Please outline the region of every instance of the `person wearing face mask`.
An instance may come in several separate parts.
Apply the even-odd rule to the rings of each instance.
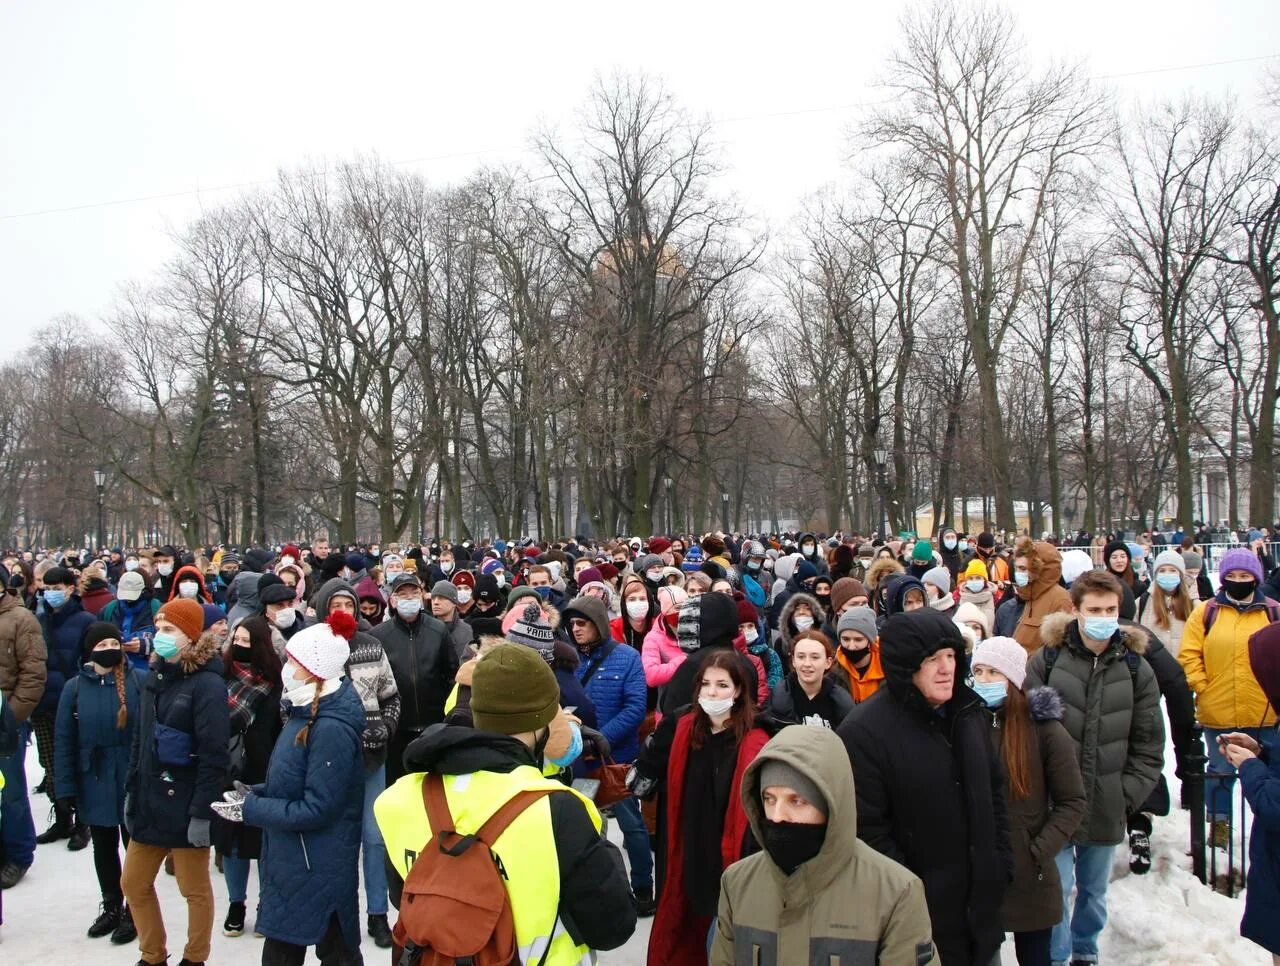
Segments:
[[[914,544],[909,557],[904,561],[907,565],[907,574],[921,580],[927,572],[935,567],[938,563],[931,545],[928,540],[920,539]]]
[[[636,763],[636,774],[655,783],[659,794],[659,879],[662,884],[648,949],[649,966],[691,966],[704,963],[719,902],[720,879],[724,870],[755,847],[738,792],[746,769],[771,737],[757,722],[754,697],[757,689],[744,660],[731,649],[717,648],[699,665],[696,704],[665,716]]]
[[[128,571],[121,575],[116,592],[116,600],[106,606],[99,615],[100,619],[117,627],[128,661],[136,668],[143,671],[147,669],[150,656],[150,640],[154,633],[154,615],[161,607],[160,601],[155,599],[142,574]]]
[[[860,606],[844,611],[837,623],[838,644],[835,653],[836,664],[831,676],[835,684],[846,689],[855,704],[865,701],[877,692],[883,684],[884,674],[880,658],[877,622],[874,612],[868,607]]]
[[[505,580],[505,571],[497,570],[477,577],[473,598],[474,605],[464,619],[472,626],[474,635],[477,622],[486,622],[501,618],[507,597],[505,588],[499,584],[497,574],[501,574]]]
[[[213,598],[205,586],[204,579],[199,568],[193,565],[184,565],[177,570],[173,577],[169,594],[164,600],[171,600],[179,598],[194,600],[200,603],[213,603]]]
[[[1058,549],[1048,542],[1036,541],[1024,536],[1017,543],[1014,556],[1014,594],[997,608],[994,630],[996,636],[1015,637],[1030,654],[1040,647],[1040,628],[1047,617],[1055,613],[1069,613],[1072,608],[1069,592],[1061,585],[1062,559]]]
[[[744,772],[739,794],[753,835],[763,850],[729,866],[722,879],[720,900],[709,960],[711,966],[731,966],[750,959],[751,949],[738,949],[738,943],[750,941],[772,950],[776,964],[809,962],[815,944],[839,962],[858,962],[866,949],[881,963],[939,966],[923,884],[915,874],[857,838],[855,784],[841,741],[832,733],[787,727],[772,737]]]
[[[44,693],[30,720],[36,738],[39,761],[46,776],[43,786],[53,806],[53,823],[36,840],[38,844],[47,844],[70,837],[69,847],[75,852],[89,845],[89,831],[82,823],[74,822],[72,813],[57,803],[54,789],[53,772],[56,745],[55,722],[59,699],[66,684],[77,677],[84,637],[94,618],[83,607],[77,592],[75,574],[65,567],[52,567],[44,573],[43,607],[37,616],[43,634],[47,656]]]
[[[743,592],[752,605],[758,609],[763,608],[767,602],[769,581],[764,565],[768,559],[765,548],[758,541],[750,540],[743,547],[742,555],[743,565],[740,569],[740,576]]]
[[[239,572],[241,559],[237,553],[225,549],[218,558],[218,577],[209,586],[213,598],[213,602],[225,608],[229,606],[227,602],[227,596],[232,583]]]
[[[224,793],[233,789],[236,782],[252,786],[265,781],[268,763],[282,726],[279,710],[282,697],[281,662],[273,643],[272,629],[265,617],[255,616],[237,626],[223,652],[230,721],[230,766],[223,789]],[[211,841],[221,860],[229,901],[228,911],[222,927],[224,936],[238,937],[245,931],[247,891],[251,862],[262,858],[262,833],[258,827],[227,821],[216,815],[211,828]]]
[[[350,651],[344,671],[353,684],[364,710],[365,724],[361,736],[363,751],[364,818],[361,835],[362,866],[366,898],[367,930],[380,948],[389,948],[391,941],[388,914],[384,847],[372,813],[374,800],[389,783],[387,773],[399,774],[399,751],[407,742],[397,744],[404,707],[409,698],[400,688],[392,657],[379,634],[394,622],[387,621],[372,629],[358,616],[359,602],[355,591],[338,577],[323,584],[314,599],[319,621],[324,621],[339,613],[348,614],[357,620],[357,628],[348,638]],[[416,590],[415,604],[417,614],[423,607],[421,589],[414,575],[402,574],[397,580],[397,588],[411,584]],[[393,590],[393,604],[398,596],[407,600],[415,595],[406,590],[399,595]],[[403,608],[407,613],[411,608],[405,602]]]
[[[1160,692],[1155,672],[1141,657],[1147,638],[1140,627],[1120,625],[1121,586],[1114,576],[1103,571],[1089,571],[1076,578],[1071,587],[1072,614],[1053,614],[1041,625],[1042,646],[1028,660],[1024,685],[1027,690],[1048,685],[1060,693],[1066,709],[1062,720],[1076,747],[1086,799],[1085,820],[1056,859],[1063,895],[1063,916],[1050,938],[1053,962],[1098,961],[1098,939],[1107,918],[1106,894],[1116,845],[1125,840],[1128,814],[1139,812],[1158,780],[1164,763],[1165,733],[1159,706]]]
[[[229,713],[219,642],[203,631],[204,614],[198,602],[183,598],[165,603],[157,614],[150,675],[144,683],[126,783],[125,824],[131,836],[120,883],[136,924],[142,962],[162,964],[168,957],[165,928],[154,882],[167,853],[172,856],[178,885],[187,905],[187,940],[180,966],[202,964],[208,959],[215,908],[209,871],[211,804],[221,798],[229,756]]]
[[[798,542],[800,554],[803,560],[809,563],[814,567],[817,574],[830,575],[829,567],[825,558],[820,550],[815,536],[811,533],[801,533]]]
[[[933,936],[942,963],[957,966],[989,966],[1003,940],[999,909],[1013,869],[1002,769],[989,737],[990,723],[980,697],[963,683],[967,663],[961,631],[944,615],[928,608],[890,616],[880,631],[880,651],[886,683],[873,699],[858,704],[838,730],[856,776],[857,834],[860,839],[919,876],[924,884]]]
[[[1024,692],[1027,653],[1015,639],[995,636],[979,643],[972,656],[974,688],[992,713],[991,739],[1005,767],[1005,786],[1014,855],[1014,878],[1001,911],[1004,932],[1013,932],[1019,966],[1043,966],[1050,963],[1050,931],[1062,919],[1062,890],[1056,864],[1049,860],[1063,849],[1084,818],[1085,796],[1074,744],[1062,724],[1064,709],[1062,699],[1054,689],[1043,687]]]
[[[791,665],[790,655],[794,639],[799,634],[812,629],[820,629],[825,619],[825,614],[817,599],[808,592],[801,591],[791,594],[779,613],[778,632],[774,635],[773,644],[783,661],[784,669],[789,669]]]
[[[659,588],[656,599],[658,613],[642,645],[642,662],[648,687],[656,689],[660,705],[663,697],[663,689],[689,655],[681,647],[677,637],[676,630],[680,607],[688,598],[687,592],[678,587],[669,586]],[[637,598],[641,594],[647,594],[642,581],[633,575],[624,586],[624,593],[633,588],[632,596]],[[656,718],[662,718],[660,711]]]
[[[642,651],[645,639],[652,628],[657,611],[656,599],[649,592],[644,582],[633,577],[624,585],[621,602],[622,612],[619,616],[611,621],[610,632],[613,639],[627,644],[638,652]],[[588,568],[589,573],[596,568]],[[594,581],[587,580],[588,585]]]
[[[378,626],[385,618],[388,609],[387,598],[384,594],[384,590],[370,577],[366,577],[354,587],[359,603],[359,617],[368,624],[370,628]]]
[[[564,761],[573,751],[574,741],[569,719],[563,714],[555,675],[536,647],[486,639],[472,673],[469,705],[474,727],[439,724],[428,729],[405,753],[409,772],[380,796],[374,810],[388,849],[391,898],[402,909],[402,889],[416,855],[435,833],[423,803],[424,782],[439,783],[457,832],[475,834],[486,819],[522,791],[545,792],[490,843],[511,905],[518,944],[525,962],[561,966],[589,961],[593,950],[616,949],[633,934],[637,917],[619,851],[601,835],[602,822],[594,804],[569,787],[542,774],[549,761]]]
[[[295,591],[274,574],[263,574],[258,581],[258,599],[267,620],[279,634],[284,643],[309,625],[306,617],[297,609]]]
[[[817,630],[808,630],[795,637],[792,653],[792,669],[772,692],[767,707],[773,718],[782,723],[807,725],[830,729],[836,729],[855,705],[848,689],[837,684],[830,672],[834,665],[835,653],[826,635]]]
[[[1256,554],[1247,548],[1234,548],[1225,552],[1219,565],[1222,586],[1214,597],[1197,605],[1185,624],[1178,660],[1186,674],[1187,683],[1195,693],[1197,719],[1204,728],[1208,757],[1207,807],[1215,845],[1227,844],[1234,770],[1223,754],[1217,739],[1222,733],[1239,732],[1256,739],[1263,729],[1276,723],[1276,715],[1251,670],[1248,641],[1255,632],[1280,618],[1280,605],[1267,599],[1260,588],[1264,575]]]
[[[819,574],[814,580],[811,589],[811,593],[819,603],[824,615],[829,615],[831,611],[831,593],[833,581],[826,575]]]
[[[473,631],[471,625],[460,617],[459,608],[463,587],[448,581],[439,581],[432,587],[430,595],[431,614],[444,624],[451,644],[461,664],[473,640]]]
[[[962,545],[957,531],[953,528],[947,527],[942,530],[937,552],[941,560],[941,565],[948,569],[953,584],[959,584],[961,574],[965,569],[966,565],[963,558]]]
[[[360,964],[358,847],[361,842],[364,711],[354,683],[343,676],[357,627],[355,615],[343,610],[302,631],[289,642],[281,679],[288,717],[274,745],[264,783],[237,785],[212,807],[223,820],[262,829],[261,891],[256,929],[266,937],[261,955],[264,966],[292,966],[303,963],[307,947],[314,946],[321,963]]]
[[[443,547],[438,557],[428,570],[427,579],[432,586],[442,580],[450,581],[457,569],[453,550],[447,547]]]
[[[981,563],[985,570],[988,581],[993,585],[998,599],[1002,599],[1008,591],[1012,581],[1012,577],[1008,560],[997,551],[994,534],[987,530],[978,535],[974,544],[971,562],[975,560]]]
[[[677,664],[659,695],[658,709],[664,717],[692,704],[697,696],[697,684],[702,663],[710,659],[720,650],[730,650],[740,659],[744,673],[750,681],[749,695],[759,695],[761,683],[755,668],[745,655],[738,655],[735,642],[738,638],[737,606],[734,599],[724,594],[711,592],[695,596],[689,596],[676,607],[675,615],[663,618],[674,633],[678,647],[687,657]]]
[[[110,935],[114,945],[131,943],[137,935],[120,886],[121,870],[119,847],[122,834],[127,849],[129,834],[123,829],[125,788],[134,731],[138,722],[142,677],[125,658],[115,625],[103,622],[91,623],[84,637],[80,673],[64,688],[59,702],[56,723],[55,788],[58,801],[89,828],[101,899],[100,911],[86,933],[91,939]]]
[[[175,575],[176,560],[178,555],[174,547],[167,545],[156,550],[152,560],[151,571],[154,578],[152,588],[155,596],[158,600],[165,601],[171,599]]]
[[[739,594],[735,596],[740,634],[746,646],[746,650],[749,655],[760,662],[761,678],[770,694],[785,676],[782,661],[777,652],[770,644],[757,610],[748,599]]]
[[[456,605],[457,617],[465,621],[466,616],[470,613],[474,605],[475,574],[469,570],[459,570],[454,573],[451,583],[455,586],[457,595]]]

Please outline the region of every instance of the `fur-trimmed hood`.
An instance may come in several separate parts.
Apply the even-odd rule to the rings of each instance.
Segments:
[[[792,640],[797,632],[793,629],[792,620],[795,609],[801,604],[806,604],[810,607],[814,617],[814,623],[811,629],[820,630],[825,620],[825,611],[817,599],[811,594],[801,592],[792,594],[783,607],[779,614],[778,626],[781,639],[790,653]]]
[[[1029,581],[1027,587],[1019,590],[1019,596],[1029,600],[1042,596],[1049,588],[1060,585],[1062,573],[1062,559],[1059,550],[1050,543],[1032,540],[1028,537],[1022,537],[1017,541],[1014,556],[1027,558],[1029,567]]]
[[[212,660],[217,659],[219,666],[213,669],[222,674],[220,655],[222,644],[211,632],[206,631],[193,643],[189,643],[180,650],[177,656],[177,663],[185,674],[191,674],[209,664]],[[161,658],[153,652],[149,660],[150,666],[156,667],[163,663]]]
[[[867,569],[863,583],[869,594],[874,594],[877,588],[881,586],[884,582],[893,577],[905,573],[905,569],[896,560],[886,557],[881,557],[873,562]]]
[[[1032,720],[1039,722],[1055,720],[1061,721],[1064,714],[1064,704],[1060,694],[1055,688],[1048,686],[1042,686],[1031,689],[1026,695]]]
[[[1067,646],[1069,630],[1076,620],[1074,615],[1063,613],[1056,613],[1045,617],[1040,628],[1042,642],[1045,647],[1056,648]],[[1147,648],[1147,636],[1139,625],[1126,625],[1122,623],[1119,630],[1122,641],[1127,650],[1139,655],[1145,654]]]

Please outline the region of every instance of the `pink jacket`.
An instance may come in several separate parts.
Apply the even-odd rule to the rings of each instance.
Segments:
[[[642,664],[644,668],[646,682],[649,687],[660,687],[668,683],[681,663],[687,658],[687,654],[679,647],[675,639],[667,634],[662,620],[657,618],[644,638],[642,648]]]

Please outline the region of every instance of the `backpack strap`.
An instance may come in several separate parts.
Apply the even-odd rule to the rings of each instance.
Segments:
[[[1215,621],[1220,605],[1216,598],[1212,598],[1205,603],[1204,611],[1202,615],[1202,621],[1206,636]]]
[[[1059,655],[1061,647],[1053,647],[1051,648],[1043,648],[1045,655],[1045,666],[1044,685],[1048,686],[1052,671]]]
[[[519,792],[500,807],[475,833],[460,836],[457,842],[448,845],[449,838],[458,835],[445,793],[443,776],[427,772],[422,783],[422,794],[429,822],[442,852],[457,856],[477,840],[490,847],[519,815],[535,802],[559,789],[546,788]]]
[[[1125,660],[1128,666],[1130,674],[1132,687],[1136,696],[1138,672],[1140,663],[1142,659],[1139,655],[1126,648],[1125,653]]]

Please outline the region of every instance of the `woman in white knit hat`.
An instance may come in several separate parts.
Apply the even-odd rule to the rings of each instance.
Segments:
[[[1028,652],[1011,637],[991,637],[981,642],[972,653],[974,688],[993,713],[992,739],[1005,765],[1007,803],[1015,872],[1001,909],[1004,931],[1014,933],[1017,960],[1021,964],[1049,962],[1051,930],[1062,918],[1062,889],[1054,856],[1067,844],[1083,817],[1086,799],[1073,741],[1061,722],[1064,707],[1058,692],[1047,686],[1023,693]]]
[[[1178,654],[1186,622],[1195,606],[1191,595],[1188,577],[1182,554],[1167,550],[1158,555],[1155,561],[1155,574],[1153,583],[1138,601],[1139,623],[1153,632],[1175,658]]]

